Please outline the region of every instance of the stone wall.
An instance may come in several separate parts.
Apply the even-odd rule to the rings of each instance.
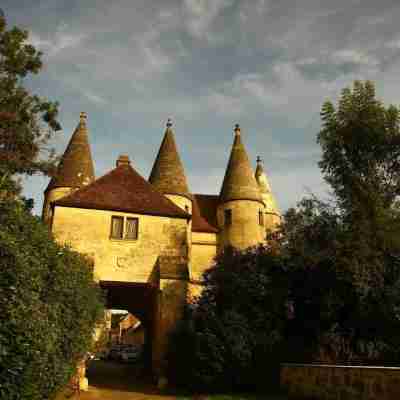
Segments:
[[[217,239],[215,233],[192,232],[192,256],[190,274],[190,279],[193,281],[198,281],[202,279],[202,275],[204,271],[208,269],[214,264],[214,260],[216,256],[217,252]]]
[[[281,386],[288,391],[290,398],[299,399],[343,400],[348,399],[377,400],[396,400],[400,398],[400,368],[364,366],[323,365],[304,364],[281,364]]]
[[[69,244],[72,248],[93,258],[95,268],[94,272],[96,280],[113,281],[144,282],[149,281],[156,265],[159,256],[176,256],[187,257],[188,248],[187,237],[188,222],[184,219],[145,215],[141,215],[111,211],[91,210],[57,206],[54,212],[52,230],[58,242]],[[122,240],[110,238],[111,222],[111,216],[137,217],[139,221],[137,240]]]
[[[74,189],[69,187],[58,187],[53,189],[46,193],[45,194],[43,206],[42,215],[43,221],[46,223],[51,223],[52,213],[50,205],[52,201],[53,202],[70,194],[74,191]]]

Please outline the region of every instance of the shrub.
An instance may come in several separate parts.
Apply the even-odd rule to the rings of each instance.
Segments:
[[[188,306],[184,319],[171,339],[171,351],[168,358],[169,378],[174,382],[194,390],[224,390],[253,388],[257,385],[264,387],[266,382],[277,381],[287,315],[288,288],[286,274],[279,258],[266,248],[260,247],[243,252],[229,250],[217,259],[216,265],[204,274],[205,284],[202,295],[192,304]]]
[[[0,332],[0,398],[11,400],[40,400],[53,398],[60,387],[67,383],[74,371],[77,363],[90,348],[95,324],[103,312],[102,294],[98,286],[94,283],[90,263],[86,258],[67,247],[58,245],[38,218],[31,215],[20,201],[2,201],[0,205],[0,313],[1,317]]]

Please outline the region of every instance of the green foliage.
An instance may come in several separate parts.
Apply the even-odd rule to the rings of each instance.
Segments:
[[[29,37],[28,32],[15,27],[7,30],[5,17],[0,13],[0,190],[16,190],[18,185],[15,179],[15,174],[33,174],[38,172],[49,173],[54,169],[55,164],[54,151],[45,147],[54,131],[60,130],[60,126],[57,121],[58,105],[31,93],[23,85],[25,78],[32,74],[37,74],[42,67],[41,52],[37,51],[28,41]]]
[[[251,386],[266,386],[268,378],[276,372],[280,361],[306,362],[315,361],[340,363],[362,361],[371,364],[397,363],[400,355],[400,214],[398,198],[400,193],[399,155],[400,151],[399,110],[393,106],[387,108],[375,98],[375,91],[372,82],[355,82],[353,89],[344,89],[337,108],[329,102],[322,107],[322,129],[317,138],[322,148],[321,170],[334,192],[330,204],[313,197],[303,199],[295,209],[288,210],[279,231],[272,236],[269,248],[250,249],[244,252],[227,251],[217,261],[215,266],[205,274],[205,288],[202,295],[188,311],[186,318],[172,340],[173,345],[179,341],[183,352],[171,353],[169,367],[176,382],[199,390],[224,389]]]
[[[267,249],[261,247],[244,252],[227,251],[217,260],[216,265],[205,274],[205,286],[201,297],[188,308],[186,317],[172,339],[171,349],[179,345],[180,352],[171,351],[169,358],[170,379],[178,384],[190,387],[195,390],[216,390],[243,389],[257,385],[263,386],[266,381],[275,378],[279,361],[278,355],[282,349],[287,309],[288,289],[285,270],[279,258]]]
[[[398,200],[400,185],[398,170],[400,159],[400,110],[393,106],[385,107],[375,96],[374,85],[368,81],[364,83],[356,81],[352,89],[344,89],[336,107],[328,101],[322,108],[322,128],[317,138],[322,148],[321,169],[334,194],[332,204],[326,204],[316,199],[304,199],[295,210],[289,210],[286,214],[282,232],[281,255],[287,259],[292,272],[291,283],[291,294],[296,310],[290,331],[300,332],[298,341],[293,341],[293,347],[303,348],[308,354],[305,358],[319,358],[327,361],[350,360],[360,358],[374,362],[394,360],[400,353],[400,341],[396,339],[400,334],[400,233]]]
[[[95,323],[103,314],[103,303],[101,291],[94,282],[90,262],[81,255],[64,246],[57,245],[46,228],[38,218],[31,215],[21,201],[2,201],[0,205],[0,313],[1,317],[0,332],[0,398],[11,400],[40,400],[53,398],[58,389],[67,383],[75,369],[77,361],[83,358],[91,345]]]
[[[349,87],[343,90],[336,109],[330,101],[324,104],[321,112],[322,128],[318,136],[318,141],[321,145],[323,154],[320,166],[327,182],[331,185],[340,204],[347,213],[357,213],[367,212],[371,221],[375,216],[373,212],[376,207],[391,208],[400,192],[400,177],[398,173],[400,165],[400,110],[392,105],[387,108],[375,97],[375,91],[373,83],[368,81],[364,82],[355,81],[352,91]]]
[[[293,318],[288,322],[287,339],[291,357],[287,361],[316,361],[331,362],[352,361],[361,359],[365,362],[378,363],[394,361],[399,354],[400,344],[399,336],[400,332],[400,260],[399,253],[382,254],[382,267],[379,272],[374,272],[375,281],[364,279],[371,274],[359,274],[362,261],[362,270],[368,270],[371,265],[359,249],[354,246],[353,230],[343,220],[343,215],[336,209],[315,199],[306,199],[301,202],[296,210],[288,210],[282,229],[282,241],[280,245],[280,255],[288,267],[290,286],[290,299],[294,308]]]

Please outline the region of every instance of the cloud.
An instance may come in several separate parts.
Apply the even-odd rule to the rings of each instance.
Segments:
[[[379,61],[362,51],[357,49],[343,49],[334,52],[330,58],[335,64],[349,63],[365,65],[377,65]]]
[[[30,42],[36,47],[43,51],[48,58],[52,58],[58,55],[60,52],[79,47],[87,37],[87,34],[79,33],[69,32],[69,28],[67,24],[63,23],[59,25],[56,31],[52,37],[45,38],[34,32],[31,33],[30,38]]]
[[[100,96],[88,91],[89,92],[83,92],[84,96],[92,102],[99,105],[103,105],[107,104],[107,100],[104,98]]]
[[[230,0],[183,0],[183,14],[186,28],[189,34],[198,39],[205,39],[211,42],[218,42],[218,37],[213,32],[212,26],[218,16],[225,8],[230,7],[234,2]]]
[[[165,119],[172,116],[177,125],[177,140],[182,142],[182,156],[194,191],[211,191],[222,180],[232,139],[232,125],[238,121],[242,124],[249,154],[263,154],[271,179],[271,184],[284,210],[288,204],[294,204],[306,186],[320,190],[321,179],[317,165],[315,134],[318,129],[320,108],[325,99],[336,100],[342,88],[351,84],[354,79],[371,79],[376,82],[378,95],[385,101],[398,102],[400,57],[400,39],[398,28],[400,5],[397,0],[376,0],[322,2],[318,0],[252,0],[84,0],[67,3],[60,0],[41,1],[39,7],[30,7],[28,3],[5,0],[14,23],[32,31],[31,42],[45,52],[44,61],[45,66],[35,90],[60,101],[62,122],[68,129],[58,148],[62,152],[81,109],[89,112],[94,158],[102,173],[112,165],[118,152],[131,148],[132,156],[144,170],[149,170],[163,132]],[[38,182],[37,191],[41,192],[43,184]]]

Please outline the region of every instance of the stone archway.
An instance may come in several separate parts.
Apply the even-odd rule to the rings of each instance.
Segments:
[[[112,309],[125,309],[130,313],[138,317],[142,323],[145,330],[144,357],[145,367],[152,372],[158,371],[159,366],[154,362],[160,358],[157,354],[157,328],[159,321],[159,309],[158,304],[159,290],[155,285],[147,283],[108,281],[100,281],[100,287],[106,291],[106,307]]]

